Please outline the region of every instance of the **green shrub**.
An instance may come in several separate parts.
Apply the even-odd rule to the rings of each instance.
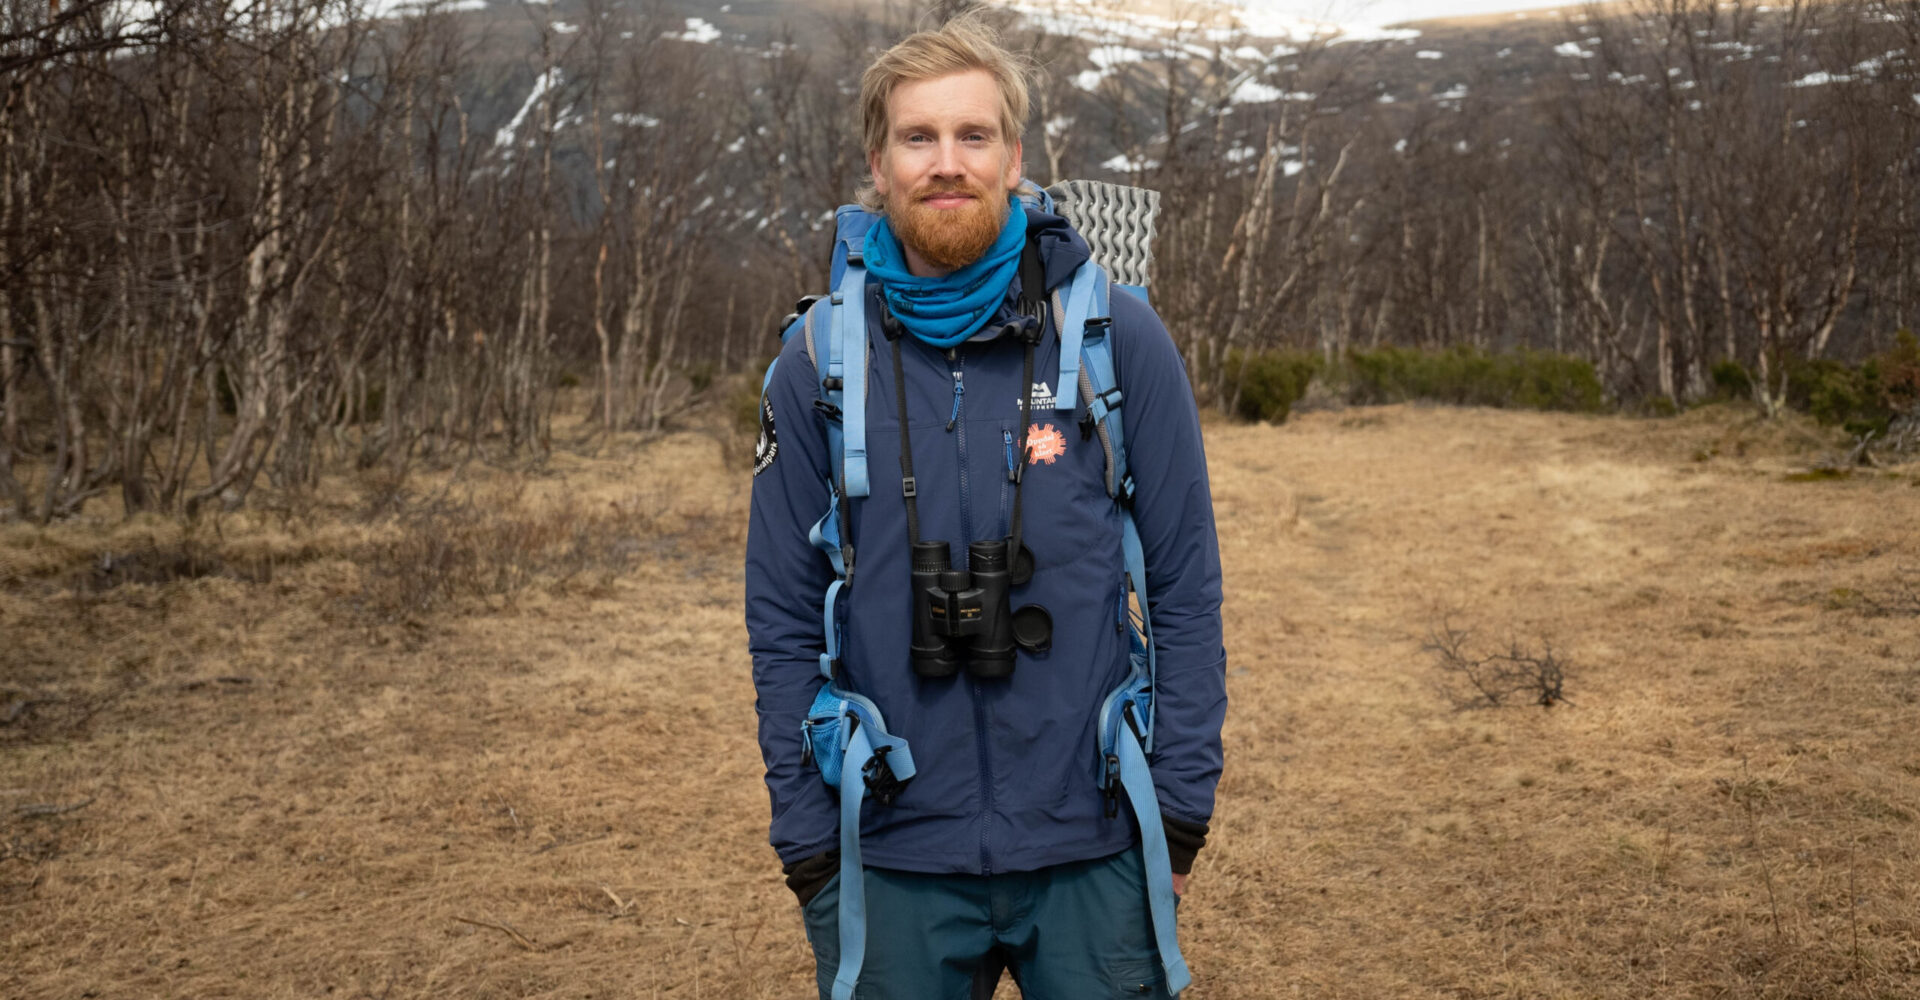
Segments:
[[[1839,425],[1852,434],[1886,434],[1892,420],[1920,405],[1920,343],[1909,330],[1898,333],[1895,345],[1888,351],[1869,358],[1857,367],[1830,360],[1794,361],[1787,370],[1787,404],[1828,425]]]
[[[1321,366],[1319,356],[1310,353],[1283,351],[1263,352],[1249,356],[1235,349],[1227,357],[1227,391],[1230,397],[1238,395],[1235,415],[1244,420],[1280,423],[1287,419],[1295,402],[1301,398]]]
[[[1604,408],[1603,391],[1597,374],[1589,361],[1533,350],[1491,355],[1470,347],[1458,347],[1436,353],[1387,346],[1373,351],[1351,351],[1344,360],[1348,402],[1360,405],[1421,400],[1463,405],[1595,413]]]
[[[1736,360],[1724,359],[1712,365],[1710,372],[1715,391],[1714,398],[1721,401],[1734,401],[1751,399],[1753,395],[1753,379],[1747,369]]]

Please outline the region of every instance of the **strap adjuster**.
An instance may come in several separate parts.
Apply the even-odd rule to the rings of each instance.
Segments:
[[[874,747],[872,755],[862,767],[862,774],[869,793],[882,806],[892,806],[907,783],[897,777],[888,761],[888,756],[894,748],[891,744]]]
[[[902,494],[904,498],[912,499],[917,497],[917,482],[915,477],[908,476],[902,478]]]
[[[1121,786],[1120,775],[1121,762],[1118,754],[1108,753],[1104,759],[1105,767],[1102,791],[1105,798],[1105,817],[1111,819],[1118,816],[1118,794]]]

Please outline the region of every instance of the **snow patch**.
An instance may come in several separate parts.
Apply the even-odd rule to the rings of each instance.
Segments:
[[[495,138],[495,148],[510,147],[514,145],[518,130],[525,122],[528,115],[549,88],[557,88],[561,80],[561,70],[556,67],[536,77],[532,91],[523,104],[507,124],[497,131]]]
[[[1444,53],[1436,50],[1420,50],[1415,53],[1417,59],[1428,60],[1440,60],[1444,58]]]
[[[1791,87],[1800,88],[1828,85],[1834,83],[1850,82],[1854,79],[1852,75],[1842,74],[1832,74],[1825,71],[1816,71],[1792,82]]]
[[[1406,41],[1420,36],[1418,30],[1385,28],[1376,24],[1328,22],[1304,15],[1299,0],[1213,0],[1176,7],[1185,17],[1167,17],[1133,10],[1121,0],[1016,0],[1001,6],[1020,17],[1027,25],[1048,34],[1079,37],[1098,42],[1152,42],[1177,33],[1185,38],[1207,43],[1241,43],[1246,36],[1299,42]]]
[[[1592,58],[1595,54],[1582,48],[1578,42],[1568,41],[1555,45],[1552,51],[1557,55],[1565,57],[1584,58]]]
[[[1127,173],[1142,172],[1156,169],[1159,165],[1158,161],[1141,156],[1129,157],[1123,154],[1112,157],[1100,164],[1103,168],[1116,173]]]
[[[701,18],[691,17],[685,20],[686,29],[681,32],[666,32],[662,34],[663,38],[701,44],[710,44],[719,40],[722,36],[721,32],[712,24]]]
[[[1137,49],[1119,45],[1103,45],[1093,48],[1089,53],[1089,60],[1102,71],[1110,71],[1119,66],[1142,62],[1146,55]]]
[[[1240,84],[1229,97],[1232,104],[1267,103],[1282,100],[1302,102],[1309,102],[1315,99],[1315,94],[1302,91],[1288,92],[1252,79],[1248,79]]]

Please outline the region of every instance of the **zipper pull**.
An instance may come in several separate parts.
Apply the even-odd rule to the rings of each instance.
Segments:
[[[1003,436],[1007,465],[1007,474],[1009,482],[1017,482],[1018,480],[1014,451],[1013,437],[1010,431],[1003,428]]]
[[[954,391],[952,411],[946,427],[947,432],[952,432],[955,428],[960,413],[962,398],[964,393],[963,372],[956,370],[954,374]]]

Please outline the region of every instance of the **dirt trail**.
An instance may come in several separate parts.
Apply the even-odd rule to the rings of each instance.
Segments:
[[[1886,997],[1919,995],[1920,609],[1920,489],[1911,475],[1793,483],[1806,449],[1726,415],[1657,422],[1392,406],[1300,416],[1284,427],[1212,426],[1207,437],[1226,573],[1231,715],[1214,843],[1203,853],[1182,919],[1198,997]],[[808,995],[810,956],[768,847],[739,598],[746,476],[721,468],[710,438],[689,434],[591,459],[563,456],[524,490],[526,503],[662,509],[639,573],[541,582],[504,598],[370,624],[363,602],[370,569],[348,557],[346,520],[233,520],[221,545],[303,554],[266,577],[227,575],[90,592],[49,569],[171,530],[151,523],[0,535],[0,823],[0,994],[9,997],[798,997]],[[1480,647],[1551,644],[1568,665],[1565,705],[1457,711],[1423,642],[1447,616]]]

